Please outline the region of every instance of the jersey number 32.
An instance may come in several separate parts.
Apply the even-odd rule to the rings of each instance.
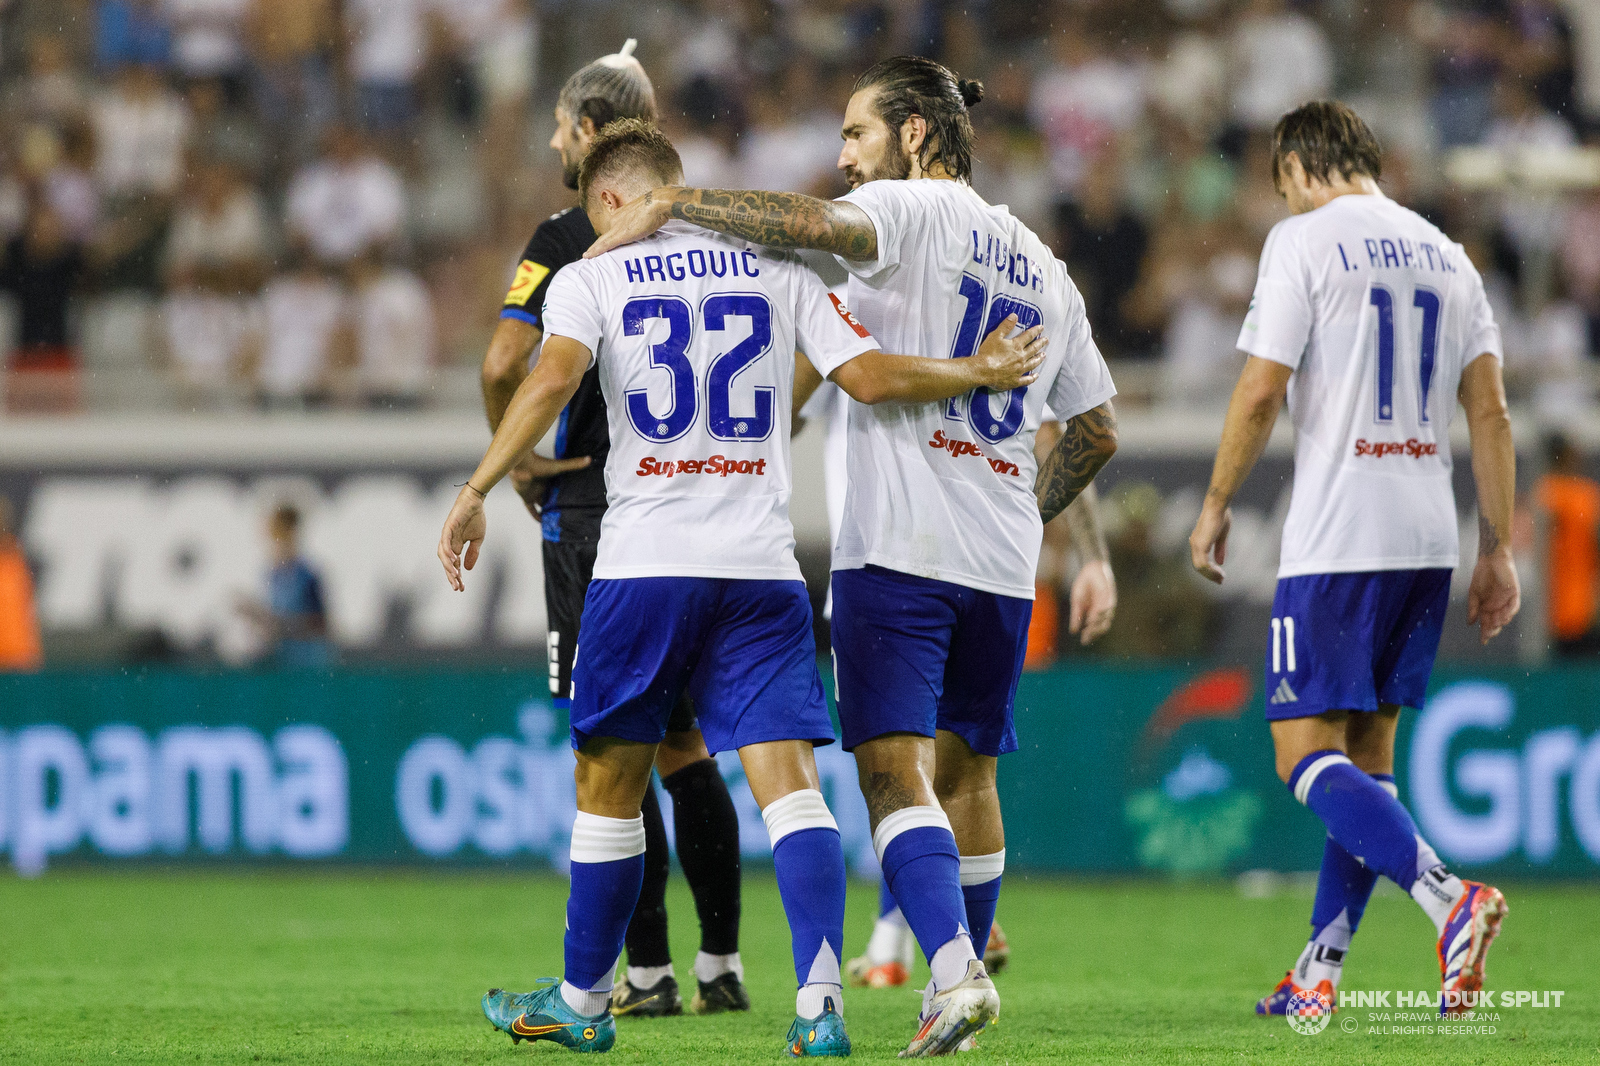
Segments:
[[[733,380],[765,356],[772,342],[772,308],[766,296],[752,293],[717,293],[706,298],[701,305],[702,330],[719,333],[729,328],[728,318],[748,318],[751,335],[710,360],[704,384],[704,403],[708,433],[718,441],[749,442],[767,439],[773,429],[775,387],[753,387],[753,410],[745,415],[733,413]],[[651,412],[648,388],[626,389],[626,411],[630,424],[641,437],[653,442],[671,442],[685,435],[696,422],[702,405],[701,387],[687,353],[694,334],[693,313],[687,300],[674,296],[655,296],[630,299],[622,311],[623,333],[628,336],[644,335],[648,321],[663,320],[669,325],[667,336],[649,346],[650,367],[667,371],[670,378],[672,403],[664,415]]]

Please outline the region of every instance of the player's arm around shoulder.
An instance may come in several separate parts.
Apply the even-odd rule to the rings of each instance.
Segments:
[[[1458,395],[1467,417],[1479,509],[1479,533],[1478,556],[1468,591],[1467,624],[1480,626],[1480,641],[1486,645],[1520,610],[1520,586],[1511,549],[1516,459],[1499,358],[1487,352],[1476,357],[1462,372]]]
[[[584,254],[587,259],[651,235],[672,218],[770,247],[824,251],[852,261],[872,261],[878,256],[877,233],[869,216],[860,207],[842,200],[827,200],[796,193],[763,191],[660,187],[617,210],[608,228]]]
[[[989,333],[973,357],[958,359],[935,359],[873,351],[862,353],[836,368],[828,377],[856,401],[869,405],[887,402],[931,402],[958,396],[982,386],[1000,392],[1033,384],[1050,345],[1041,325],[1013,334],[1019,320],[1012,314]]]
[[[462,570],[473,569],[487,531],[483,503],[489,490],[502,479],[548,430],[577,389],[593,360],[589,346],[572,338],[553,333],[547,338],[539,361],[515,393],[481,463],[463,487],[445,522],[437,552],[449,582],[456,591],[463,591]]]

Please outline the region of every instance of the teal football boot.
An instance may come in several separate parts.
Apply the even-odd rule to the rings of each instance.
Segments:
[[[522,1040],[549,1040],[579,1052],[607,1052],[615,1043],[615,1022],[608,1010],[587,1018],[573,1011],[560,994],[560,980],[552,978],[540,979],[533,991],[518,995],[492,988],[482,998],[481,1004],[484,1015],[496,1029],[508,1033],[516,1044]]]
[[[791,1057],[848,1057],[851,1053],[851,1044],[843,1021],[831,996],[825,998],[822,1013],[815,1018],[805,1019],[797,1016],[788,1033],[787,1053]]]

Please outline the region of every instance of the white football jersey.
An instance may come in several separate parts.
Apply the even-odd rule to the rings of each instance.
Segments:
[[[1458,525],[1452,487],[1449,430],[1463,368],[1484,353],[1502,359],[1501,340],[1479,275],[1460,245],[1415,213],[1380,195],[1355,194],[1278,223],[1265,242],[1255,293],[1238,342],[1242,351],[1292,367],[1287,403],[1296,431],[1294,486],[1282,541],[1279,576],[1456,566],[1458,560]]]
[[[574,339],[589,348],[607,405],[611,447],[606,468],[607,500],[594,576],[606,579],[658,576],[799,580],[789,508],[791,484],[789,443],[795,350],[803,352],[823,375],[878,344],[796,257],[673,221],[647,239],[562,268],[549,286],[544,309],[545,333]]]
[[[1106,402],[1116,393],[1107,366],[1093,342],[1081,295],[1046,245],[1003,207],[988,205],[970,186],[950,180],[870,181],[843,198],[866,212],[876,229],[877,258],[870,262],[842,262],[851,271],[849,305],[887,351],[937,358],[969,357],[1002,319],[1015,312],[1023,329],[1042,322],[1050,343],[1035,385],[992,396],[987,388],[938,404],[850,404],[847,501],[833,561],[834,569],[853,569],[869,564],[1008,596],[1032,599],[1042,528],[1034,491],[1034,437],[1047,404],[1065,421]]]

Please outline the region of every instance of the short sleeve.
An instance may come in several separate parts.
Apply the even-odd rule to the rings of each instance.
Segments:
[[[840,199],[855,205],[867,215],[875,228],[876,258],[869,261],[857,261],[838,258],[839,263],[852,274],[868,280],[901,263],[901,253],[923,212],[919,210],[910,182],[895,180],[869,181]]]
[[[522,253],[510,286],[504,299],[500,317],[517,319],[543,329],[541,313],[552,278],[571,257],[560,245],[552,219],[538,227]]]
[[[1065,337],[1060,341],[1052,336],[1051,347],[1061,342],[1066,349],[1046,400],[1047,408],[1056,420],[1065,422],[1110,400],[1117,393],[1108,367],[1093,339],[1082,298],[1062,269],[1065,288],[1062,304],[1067,309],[1066,320],[1068,324]]]
[[[856,356],[879,348],[877,342],[834,293],[830,292],[816,274],[801,264],[794,267],[796,282],[795,321],[796,345],[824,378],[828,378],[837,368]]]
[[[1310,286],[1303,255],[1285,227],[1288,221],[1277,224],[1269,235],[1262,254],[1258,278],[1237,344],[1238,348],[1250,355],[1267,359],[1297,370],[1309,342],[1313,320]]]
[[[590,366],[594,366],[603,333],[603,319],[600,302],[594,295],[583,270],[576,263],[559,271],[548,286],[542,310],[543,328],[546,336],[564,336],[584,344],[591,354]]]
[[[1467,277],[1467,315],[1464,333],[1464,349],[1461,354],[1461,366],[1465,367],[1484,353],[1491,354],[1503,364],[1504,360],[1503,345],[1500,328],[1495,319],[1481,276],[1459,245],[1456,251],[1457,261],[1463,264],[1463,270]]]

